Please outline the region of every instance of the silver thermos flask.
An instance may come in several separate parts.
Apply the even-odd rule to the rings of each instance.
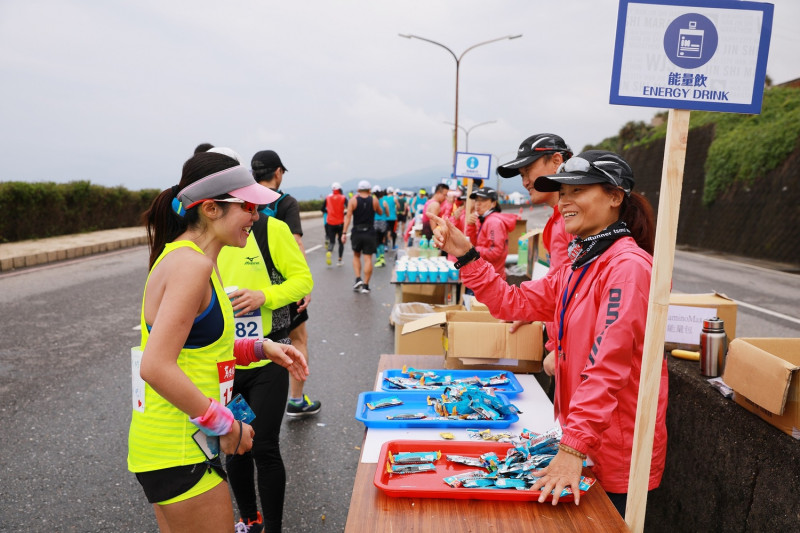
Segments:
[[[722,374],[724,367],[727,350],[727,337],[724,328],[724,321],[718,317],[714,317],[709,319],[703,320],[703,327],[700,337],[700,372],[703,376],[712,377],[716,377]]]

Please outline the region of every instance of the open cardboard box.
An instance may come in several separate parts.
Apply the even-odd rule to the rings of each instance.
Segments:
[[[734,390],[734,400],[740,405],[796,439],[800,439],[800,368],[800,338],[739,338],[730,343],[722,380]]]
[[[436,331],[442,340],[445,357],[445,369],[485,369],[502,370],[520,373],[541,372],[543,353],[542,324],[538,322],[522,326],[512,335],[508,331],[511,324],[500,321],[485,312],[447,311],[433,314],[403,325],[402,335],[428,329]]]
[[[737,303],[723,294],[717,293],[689,294],[671,293],[669,302],[670,306],[668,314],[667,327],[665,339],[665,350],[670,351],[676,348],[699,351],[703,317],[708,315],[720,317],[723,321],[729,345],[736,336]]]
[[[412,355],[435,355],[444,356],[445,353],[442,340],[442,331],[437,328],[427,328],[403,335],[402,331],[405,323],[394,323],[395,330],[394,353]],[[398,304],[403,306],[403,315],[420,315],[418,319],[433,313],[449,311],[464,310],[461,305],[430,305],[418,302],[409,302]]]

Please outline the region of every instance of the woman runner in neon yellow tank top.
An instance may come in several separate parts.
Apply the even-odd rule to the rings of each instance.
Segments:
[[[215,261],[223,245],[244,247],[253,221],[258,218],[257,206],[275,201],[275,192],[255,183],[249,171],[228,156],[215,153],[200,153],[185,162],[180,183],[160,193],[145,216],[150,244],[150,271],[144,291],[141,317],[142,335],[140,375],[146,386],[133,411],[129,439],[128,467],[137,477],[154,509],[160,531],[223,531],[232,529],[233,509],[218,456],[208,462],[191,435],[199,430],[208,436],[219,436],[221,450],[228,455],[244,453],[252,447],[253,429],[247,424],[235,421],[225,404],[230,400],[234,366],[267,359],[287,368],[296,379],[304,380],[309,371],[302,354],[290,346],[270,342],[234,341],[232,311]]]

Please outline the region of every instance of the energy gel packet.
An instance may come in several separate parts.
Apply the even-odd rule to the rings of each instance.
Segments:
[[[404,403],[399,398],[395,396],[396,397],[389,397],[381,399],[376,402],[367,402],[366,405],[370,410],[385,408],[393,406],[401,405]]]
[[[427,415],[424,413],[403,413],[405,414],[391,415],[387,415],[386,420],[409,420],[426,419]]]
[[[459,455],[447,455],[446,459],[451,462],[462,464],[469,466],[480,467],[484,467],[484,463],[482,459],[474,457],[465,456]]]
[[[441,451],[431,451],[429,452],[399,452],[393,455],[391,452],[388,452],[388,459],[390,463],[397,464],[431,463],[441,458]]]
[[[519,490],[524,490],[528,489],[527,483],[524,479],[514,478],[499,478],[495,480],[495,486],[502,488],[511,488]]]
[[[425,472],[435,472],[437,467],[432,463],[402,464],[392,464],[387,461],[386,469],[387,473],[394,474],[409,474]]]
[[[471,471],[458,474],[444,478],[443,481],[450,486],[454,488],[461,487],[464,481],[484,478],[487,474],[483,471],[475,470],[477,471]]]

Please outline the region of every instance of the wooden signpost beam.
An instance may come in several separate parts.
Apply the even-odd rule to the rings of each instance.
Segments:
[[[644,526],[650,469],[662,366],[664,355],[664,344],[676,240],[690,114],[689,110],[669,109],[659,200],[653,264],[638,400],[625,519],[632,532],[643,532]]]

